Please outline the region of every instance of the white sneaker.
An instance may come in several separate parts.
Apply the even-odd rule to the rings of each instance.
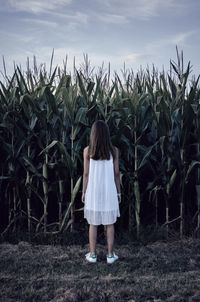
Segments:
[[[115,261],[119,259],[119,258],[114,252],[112,256],[108,256],[107,254],[107,263],[110,264],[114,263]]]
[[[86,254],[85,257],[88,262],[92,263],[96,263],[97,261],[97,256],[95,254],[91,254],[90,252]]]

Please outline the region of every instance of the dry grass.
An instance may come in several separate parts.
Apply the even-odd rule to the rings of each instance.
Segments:
[[[15,245],[6,243],[0,244],[0,302],[33,301],[69,302],[78,301],[133,301],[150,301],[158,302],[165,301],[178,302],[182,301],[195,302],[200,301],[200,242],[197,240],[187,240],[168,243],[159,242],[141,246],[131,243],[128,245],[116,245],[116,252],[120,257],[119,262],[113,265],[107,265],[105,259],[105,247],[102,245],[98,245],[98,264],[89,264],[85,262],[84,255],[88,249],[87,245],[83,246],[75,245],[68,246],[34,245],[24,242]]]

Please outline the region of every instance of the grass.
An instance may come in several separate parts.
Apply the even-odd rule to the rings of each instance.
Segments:
[[[112,265],[107,265],[105,260],[106,250],[104,244],[98,244],[97,250],[99,260],[97,264],[90,264],[85,262],[84,256],[88,249],[88,245],[55,245],[37,245],[22,241],[17,244],[3,243],[0,244],[0,302],[35,301],[67,302],[82,301],[127,301],[131,302],[150,301],[158,302],[165,301],[178,302],[182,301],[195,302],[200,301],[200,241],[196,239],[186,239],[182,241],[167,242],[158,242],[145,245],[138,244],[131,242],[126,245],[116,245],[115,250],[120,258],[119,262]]]

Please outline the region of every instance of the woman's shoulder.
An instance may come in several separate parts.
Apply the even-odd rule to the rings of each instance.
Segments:
[[[84,152],[88,152],[89,150],[89,146],[87,146],[84,148]]]
[[[89,146],[86,146],[83,151],[84,156],[88,157],[89,159]]]
[[[115,146],[113,144],[113,149],[116,155],[117,154],[119,153],[119,149]]]

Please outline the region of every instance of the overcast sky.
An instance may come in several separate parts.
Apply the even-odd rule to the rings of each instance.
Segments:
[[[78,66],[83,60],[83,53],[87,53],[92,65],[98,67],[104,62],[105,67],[111,62],[111,71],[120,70],[125,62],[127,67],[136,71],[140,66],[144,68],[153,64],[161,71],[163,66],[169,71],[169,60],[176,60],[176,45],[184,52],[185,64],[190,60],[193,66],[193,74],[200,75],[200,0],[95,0],[0,0],[0,70],[3,70],[2,56],[5,57],[8,73],[13,69],[13,61],[25,67],[27,56],[31,59],[36,55],[38,63],[45,63],[49,66],[52,50],[55,49],[54,64],[62,65],[63,60],[68,54],[68,68],[71,69],[74,55]]]

